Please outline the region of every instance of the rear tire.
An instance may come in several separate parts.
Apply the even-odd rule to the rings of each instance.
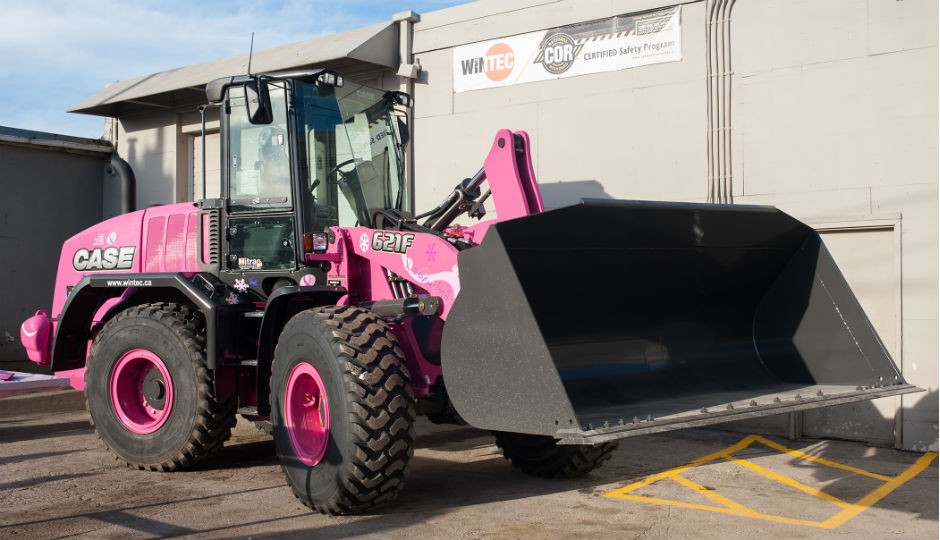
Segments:
[[[404,485],[403,479],[413,452],[414,399],[403,355],[389,326],[370,312],[349,306],[329,306],[304,311],[294,316],[281,333],[275,351],[271,387],[271,417],[278,456],[293,493],[306,506],[325,514],[346,514],[360,512],[394,499]]]
[[[132,467],[157,471],[173,471],[189,467],[207,458],[222,447],[235,423],[234,404],[229,400],[218,401],[214,396],[212,375],[206,366],[202,315],[186,307],[174,304],[151,304],[128,308],[106,323],[94,340],[85,371],[85,395],[87,408],[97,435],[116,456]]]
[[[569,478],[581,476],[595,469],[609,459],[618,445],[617,441],[603,443],[598,445],[560,445],[553,437],[505,432],[494,432],[497,446],[501,449],[505,458],[510,460],[513,466],[530,475],[552,478]]]

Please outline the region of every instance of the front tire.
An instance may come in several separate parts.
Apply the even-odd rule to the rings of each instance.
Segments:
[[[151,304],[128,308],[107,322],[95,338],[86,366],[85,383],[86,406],[97,435],[116,456],[132,467],[157,471],[173,471],[189,467],[205,459],[221,448],[235,423],[234,405],[230,400],[219,401],[214,397],[211,372],[206,367],[202,314],[176,304]]]
[[[271,411],[275,443],[282,468],[295,495],[306,506],[326,514],[346,514],[360,512],[394,499],[404,485],[403,479],[413,452],[414,399],[403,355],[393,334],[385,322],[366,310],[345,306],[329,306],[302,311],[290,320],[279,337],[272,369]]]
[[[513,466],[530,475],[552,478],[571,478],[584,475],[600,466],[609,459],[618,445],[617,441],[603,443],[596,445],[559,445],[555,439],[548,436],[503,432],[494,432],[497,445],[502,451],[506,459],[510,460]]]

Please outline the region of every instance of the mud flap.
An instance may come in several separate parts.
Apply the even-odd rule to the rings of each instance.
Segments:
[[[549,435],[569,444],[592,444],[629,436],[821,407],[917,391],[905,382],[816,231],[773,207],[586,199],[581,204],[495,224],[480,245],[459,255],[461,290],[444,327],[441,360],[449,396],[460,415],[473,426],[493,430]]]

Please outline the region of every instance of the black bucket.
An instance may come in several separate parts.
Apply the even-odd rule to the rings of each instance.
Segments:
[[[585,200],[580,204],[493,225],[480,245],[459,255],[461,289],[445,325],[442,348],[445,383],[455,408],[470,425],[493,430],[550,435],[569,443],[594,443],[634,435],[825,406],[914,391],[904,380],[815,230],[772,207],[605,200]]]

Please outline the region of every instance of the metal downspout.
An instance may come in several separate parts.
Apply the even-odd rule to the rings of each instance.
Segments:
[[[400,64],[397,74],[400,78],[400,89],[414,98],[415,80],[420,72],[420,65],[414,62],[413,51],[413,40],[414,24],[420,21],[420,15],[413,11],[397,12],[393,17],[393,22],[399,22]],[[410,132],[410,143],[406,149],[405,166],[405,171],[411,210],[415,209],[414,141],[415,121],[414,107],[409,107],[408,112],[408,128]]]
[[[733,185],[731,141],[731,94],[732,90],[730,13],[736,0],[706,0],[707,19],[706,30],[707,52],[707,108],[708,124],[707,128],[708,182],[707,200],[712,203],[729,204],[733,202]]]

